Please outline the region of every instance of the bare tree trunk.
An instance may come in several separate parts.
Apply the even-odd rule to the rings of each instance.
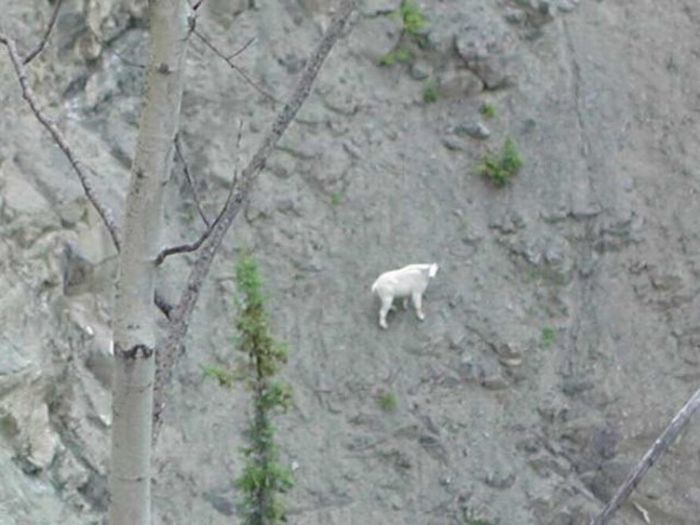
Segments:
[[[114,318],[115,368],[113,383],[113,417],[110,480],[111,501],[110,525],[151,525],[151,507],[150,480],[153,386],[155,366],[155,321],[153,303],[156,267],[154,262],[160,250],[163,187],[171,170],[173,141],[177,131],[182,91],[184,59],[188,34],[188,6],[185,0],[150,0],[150,23],[151,49],[144,104],[127,200],[119,264],[119,274]]]
[[[646,473],[654,464],[659,457],[671,446],[682,429],[686,426],[694,412],[700,408],[700,388],[691,397],[677,413],[664,431],[656,440],[640,461],[630,472],[611,500],[597,517],[591,521],[591,525],[606,525],[613,515],[627,499]]]

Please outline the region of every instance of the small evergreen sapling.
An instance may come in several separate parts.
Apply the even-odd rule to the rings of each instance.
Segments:
[[[274,340],[270,334],[262,289],[262,282],[256,262],[246,253],[240,258],[235,270],[237,287],[241,296],[241,310],[235,324],[239,336],[237,349],[248,356],[244,364],[231,371],[215,367],[204,367],[205,375],[214,378],[221,386],[232,388],[236,381],[243,381],[252,394],[253,415],[250,425],[245,433],[248,444],[243,450],[246,460],[243,473],[235,482],[243,495],[241,506],[245,525],[271,525],[285,521],[284,508],[278,496],[293,487],[292,471],[279,462],[279,450],[274,441],[275,430],[270,417],[278,410],[286,410],[291,404],[291,391],[290,386],[272,379],[287,359],[287,348]]]

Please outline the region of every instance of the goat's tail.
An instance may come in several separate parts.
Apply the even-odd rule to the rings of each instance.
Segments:
[[[378,285],[378,280],[376,280],[373,284],[371,288],[371,292],[374,293],[376,293],[377,283]]]

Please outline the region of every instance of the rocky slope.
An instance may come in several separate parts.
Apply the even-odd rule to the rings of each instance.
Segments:
[[[276,334],[293,349],[285,375],[294,387],[296,408],[277,419],[284,460],[294,468],[297,485],[287,498],[290,524],[585,524],[700,382],[699,264],[700,112],[700,5],[693,1],[447,0],[419,3],[430,25],[416,37],[404,34],[395,15],[400,0],[366,0],[349,35],[335,48],[306,104],[259,179],[253,197],[218,258],[193,322],[186,359],[178,369],[172,403],[156,453],[154,503],[157,523],[236,523],[234,479],[240,472],[247,399],[244,391],[232,396],[203,378],[200,365],[232,359],[235,315],[233,268],[237,249],[250,247],[262,265]],[[115,274],[113,249],[66,162],[26,108],[4,49],[0,58],[0,524],[100,524],[106,507],[106,472],[109,431],[109,320]],[[181,125],[185,153],[210,215],[224,199],[235,169],[248,160],[280,105],[267,95],[283,100],[333,10],[318,0],[265,2],[208,0],[199,26],[220,49],[233,52],[255,36],[255,43],[235,60],[257,85],[255,89],[196,39],[192,41]],[[146,48],[143,1],[66,1],[48,48],[30,69],[37,94],[90,166],[100,192],[119,216],[136,134]],[[693,524],[700,504],[700,423],[697,419],[643,482],[613,523]],[[426,322],[419,323],[410,311],[391,314],[387,331],[379,331],[369,286],[380,272],[412,262],[434,262],[442,266],[425,297]],[[168,188],[168,241],[191,239],[202,229],[180,164]],[[52,8],[46,2],[10,0],[0,24],[27,50],[39,36]],[[476,172],[485,153],[499,150],[507,136],[517,143],[525,165],[509,186],[497,188]],[[165,292],[174,296],[189,264],[185,257],[167,262],[162,278]],[[381,67],[377,63],[397,48],[411,51],[410,62]],[[382,410],[378,399],[395,399],[395,411]],[[496,109],[491,119],[481,113],[485,103]]]

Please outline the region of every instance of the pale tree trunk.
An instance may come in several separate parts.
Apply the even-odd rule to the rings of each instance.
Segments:
[[[185,0],[150,0],[150,21],[151,51],[146,83],[146,92],[128,193],[119,264],[119,273],[114,318],[114,336],[115,370],[113,380],[113,415],[110,475],[110,525],[151,525],[150,475],[153,390],[155,350],[155,311],[153,305],[155,270],[155,260],[160,250],[163,188],[171,169],[173,141],[177,130],[182,91],[184,59],[188,33],[188,5]]]

